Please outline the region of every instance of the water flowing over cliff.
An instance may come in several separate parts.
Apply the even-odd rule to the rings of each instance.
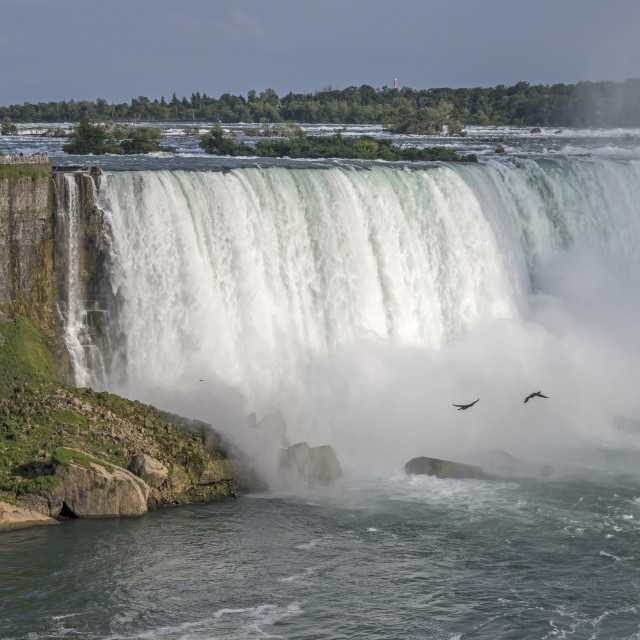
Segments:
[[[441,456],[485,441],[526,447],[538,441],[538,423],[544,416],[551,441],[572,432],[591,433],[615,414],[640,410],[631,381],[640,361],[640,337],[631,314],[640,310],[636,279],[640,273],[640,163],[600,159],[530,160],[512,158],[473,166],[452,165],[417,168],[376,164],[366,167],[339,165],[315,168],[251,167],[222,171],[116,171],[101,176],[97,204],[103,213],[102,232],[107,259],[104,301],[108,338],[101,343],[103,369],[89,366],[82,382],[105,387],[231,428],[237,414],[283,410],[294,439],[331,443],[356,459],[366,450],[380,458],[391,452],[400,459],[426,446]],[[556,400],[523,413],[523,396],[541,388]],[[472,423],[463,424],[450,403],[479,398]]]

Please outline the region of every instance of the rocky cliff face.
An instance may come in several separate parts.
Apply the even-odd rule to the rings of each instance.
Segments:
[[[52,269],[53,265],[51,184],[48,179],[41,178],[35,181],[26,176],[25,178],[0,180],[0,308],[6,313],[32,313],[42,321],[53,311],[53,290]]]
[[[54,261],[52,183],[51,179],[41,178],[34,181],[30,177],[0,180],[0,313],[8,317],[25,315],[35,322],[43,331],[50,349],[54,352],[63,372],[68,371],[68,358],[61,336],[60,320],[56,308],[57,293],[54,272]]]
[[[20,315],[30,318],[42,331],[64,378],[71,379],[69,354],[62,338],[62,318],[69,310],[70,291],[69,266],[73,260],[76,292],[86,303],[86,331],[95,343],[102,338],[104,313],[109,303],[105,298],[109,289],[103,286],[106,258],[101,238],[101,213],[94,204],[94,181],[100,173],[94,170],[90,173],[52,173],[49,178],[39,178],[35,181],[30,178],[0,179],[0,314],[10,318]]]

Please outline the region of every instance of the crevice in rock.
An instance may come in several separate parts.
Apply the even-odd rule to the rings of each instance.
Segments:
[[[64,501],[60,512],[58,515],[58,519],[77,519],[78,517],[69,507]]]

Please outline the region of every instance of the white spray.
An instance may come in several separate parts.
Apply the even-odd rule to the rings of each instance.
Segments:
[[[416,169],[379,165],[364,170],[338,166],[325,169],[248,168],[224,172],[122,172],[106,175],[99,203],[109,221],[119,346],[108,383],[109,388],[211,422],[222,430],[237,431],[238,416],[255,410],[259,417],[279,408],[286,417],[289,440],[333,445],[347,464],[399,465],[414,455],[457,456],[476,449],[498,447],[522,453],[564,445],[577,435],[591,436],[609,425],[613,414],[639,412],[632,375],[640,365],[640,336],[631,315],[639,309],[639,290],[626,288],[640,273],[640,167],[637,163],[509,160],[481,166],[444,166]],[[523,405],[524,396],[540,389],[552,398]],[[451,403],[477,399],[481,401],[468,412],[456,412]]]

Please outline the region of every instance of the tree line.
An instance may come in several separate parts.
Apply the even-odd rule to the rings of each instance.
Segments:
[[[280,97],[273,88],[258,92],[251,90],[246,97],[224,93],[217,99],[198,92],[180,99],[174,93],[169,100],[139,96],[128,103],[109,103],[105,100],[26,103],[20,105],[0,106],[0,120],[7,117],[13,122],[79,122],[84,116],[93,121],[204,121],[232,123],[287,122],[341,124],[379,124],[400,132],[456,132],[464,125],[561,126],[572,127],[640,127],[640,77],[620,82],[580,82],[576,84],[532,85],[526,82],[519,82],[512,86],[499,85],[491,88],[436,88],[420,90],[383,87],[379,89],[366,85],[335,89],[329,87],[313,93],[289,93]]]

